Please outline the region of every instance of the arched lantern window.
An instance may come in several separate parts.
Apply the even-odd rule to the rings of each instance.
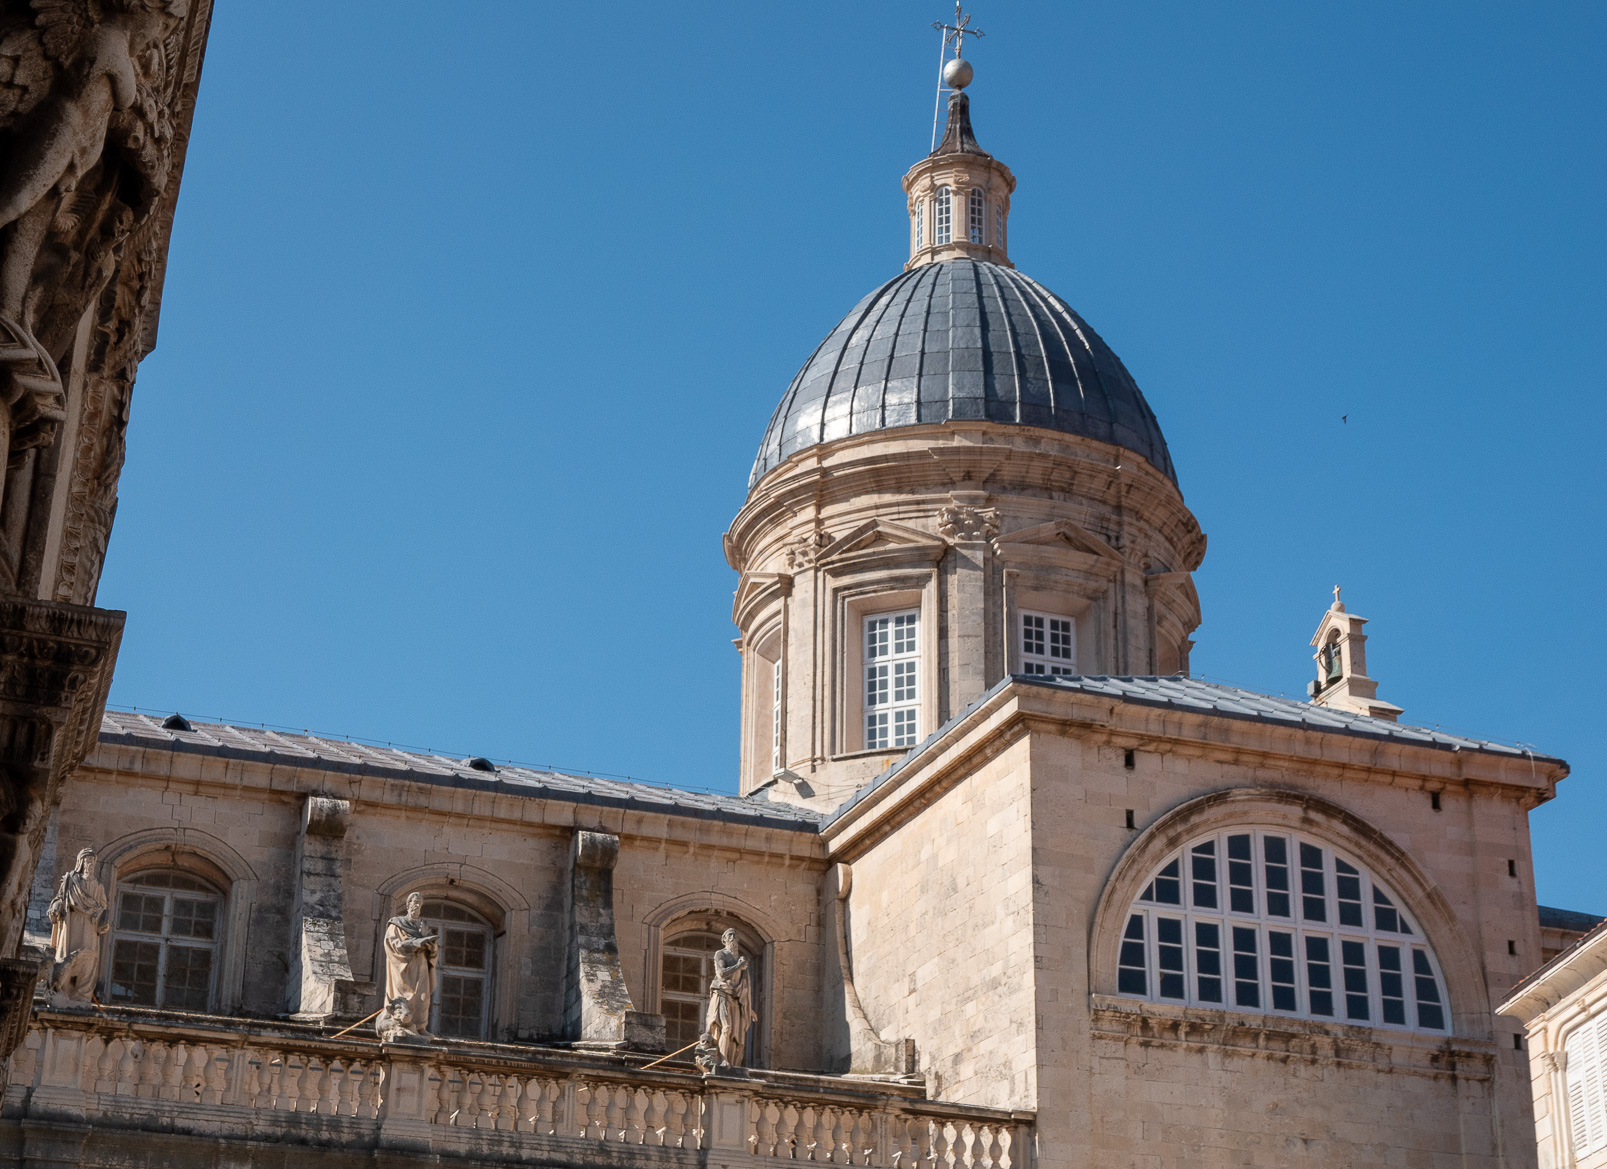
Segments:
[[[923,200],[917,200],[913,211],[914,227],[914,246],[917,251],[925,246],[924,236],[925,216],[925,204]]]
[[[935,201],[935,221],[934,242],[939,245],[950,243],[952,238],[952,227],[951,188],[944,186],[937,189]]]
[[[1433,952],[1396,897],[1364,867],[1317,840],[1283,831],[1235,827],[1195,839],[1159,865],[1127,914],[1118,961],[1118,991],[1125,995],[1162,1002],[1439,1033],[1450,1030],[1443,980]]]
[[[968,200],[968,219],[969,239],[971,243],[980,245],[984,243],[985,221],[985,201],[983,193],[979,188],[970,188]]]

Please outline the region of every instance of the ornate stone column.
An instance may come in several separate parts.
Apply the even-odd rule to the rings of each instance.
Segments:
[[[38,854],[59,787],[96,739],[125,615],[92,608],[116,504],[130,394],[138,363],[154,346],[166,256],[211,12],[211,0],[65,0],[48,3],[5,0],[0,12],[0,57],[7,65],[0,120],[5,162],[0,168],[0,441],[7,457],[0,487],[0,956],[0,1059],[7,1055],[24,1029],[36,964],[16,957]]]

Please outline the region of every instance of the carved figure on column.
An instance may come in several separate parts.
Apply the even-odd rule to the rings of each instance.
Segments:
[[[416,892],[407,895],[405,915],[390,918],[384,937],[386,968],[385,1010],[376,1022],[376,1028],[382,1039],[390,1041],[407,1037],[429,1038],[428,1024],[435,979],[439,939],[422,918],[423,896]]]
[[[109,929],[109,903],[106,889],[94,875],[95,849],[87,847],[79,851],[73,869],[61,878],[56,895],[48,907],[48,917],[52,924],[51,941],[54,958],[50,981],[51,999],[57,1003],[89,1002],[97,979],[100,963],[101,938]]]
[[[739,952],[737,930],[727,929],[722,936],[723,947],[714,956],[714,975],[710,983],[704,1030],[694,1055],[695,1063],[706,1072],[716,1073],[744,1066],[746,1038],[749,1026],[758,1019],[752,1007],[752,991],[748,959]]]

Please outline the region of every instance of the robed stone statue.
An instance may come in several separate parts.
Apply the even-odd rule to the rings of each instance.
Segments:
[[[722,936],[723,947],[714,956],[714,975],[710,983],[703,1031],[694,1059],[706,1071],[715,1072],[744,1066],[746,1037],[749,1027],[757,1018],[752,1006],[752,992],[748,960],[738,950],[738,935],[734,929],[727,929]]]
[[[389,919],[384,938],[386,965],[385,1009],[375,1025],[383,1039],[429,1038],[428,1026],[436,973],[439,937],[422,918],[423,896],[415,892],[406,897],[406,914]]]
[[[86,1002],[91,999],[100,967],[101,938],[109,928],[108,896],[105,888],[94,875],[95,849],[86,847],[78,853],[73,869],[62,877],[48,909],[48,917],[52,924],[51,942],[54,958],[49,987],[57,1002]]]

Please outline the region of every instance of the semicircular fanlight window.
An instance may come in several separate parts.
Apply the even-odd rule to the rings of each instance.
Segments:
[[[1198,837],[1159,864],[1126,915],[1118,962],[1118,991],[1125,996],[1187,1005],[1439,1033],[1449,1032],[1449,1014],[1440,967],[1423,934],[1394,893],[1362,865],[1315,838],[1276,829],[1235,828]]]

